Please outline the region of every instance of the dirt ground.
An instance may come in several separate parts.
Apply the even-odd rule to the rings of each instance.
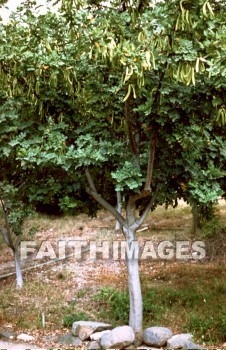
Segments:
[[[124,290],[127,285],[127,272],[125,262],[111,259],[99,259],[95,260],[89,259],[84,255],[85,259],[75,260],[72,256],[67,259],[46,265],[36,266],[44,261],[39,261],[35,260],[35,254],[31,254],[26,260],[22,261],[23,269],[28,267],[31,269],[23,273],[25,280],[34,280],[34,288],[46,286],[56,287],[57,293],[61,293],[64,299],[65,305],[73,300],[73,295],[79,290],[89,289],[93,292],[103,285],[108,285],[114,288]],[[30,239],[34,240],[38,243],[47,240],[51,243],[56,252],[56,258],[58,258],[57,249],[59,240],[80,240],[88,243],[93,240],[102,241],[123,240],[122,234],[114,232],[115,221],[113,217],[104,211],[99,211],[97,218],[89,218],[85,215],[80,215],[76,218],[56,219],[43,219],[31,224],[38,227],[37,233]],[[173,241],[177,239],[194,239],[191,233],[192,221],[191,211],[184,202],[181,202],[179,207],[181,215],[172,210],[165,211],[162,207],[159,213],[152,213],[138,234],[138,240],[142,242],[151,239],[154,245],[165,239]],[[178,263],[173,260],[169,263],[151,260],[140,263],[140,270],[142,274],[148,274],[151,280],[160,279],[164,280],[171,276],[169,283],[173,283],[175,273],[178,269]],[[35,338],[34,342],[39,346],[0,341],[0,349],[14,350],[37,349],[45,349],[45,341],[39,341],[40,336],[39,331],[35,331],[30,332]],[[9,249],[1,246],[0,265],[0,276],[14,271],[14,264],[12,255]],[[15,275],[0,281],[0,288],[7,288],[8,285],[15,283]],[[41,299],[45,291],[41,291],[40,296],[37,294],[36,306],[46,302]],[[15,325],[9,323],[1,324],[1,316],[0,319],[0,327],[7,330]],[[214,262],[210,259],[204,262],[207,269],[213,268]],[[183,263],[182,269],[189,270],[191,265],[189,261]],[[225,202],[222,202],[222,213],[226,218]],[[68,247],[66,252],[68,255],[74,252],[73,247]],[[21,299],[26,306],[27,301],[21,292]],[[218,245],[222,253],[222,244],[226,244],[219,241]],[[26,291],[27,295],[32,294],[32,290]],[[23,332],[22,328],[18,327],[18,332]],[[58,333],[55,330],[49,334]],[[49,333],[45,332],[45,337]]]

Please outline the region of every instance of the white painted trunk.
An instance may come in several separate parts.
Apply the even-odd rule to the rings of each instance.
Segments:
[[[129,324],[134,330],[136,334],[142,332],[143,310],[142,296],[140,279],[139,272],[139,259],[134,258],[134,256],[129,259],[127,258],[128,279],[128,283],[130,302],[130,307]],[[135,241],[135,232],[132,230],[124,227],[123,229],[126,236],[126,240],[129,244],[133,241]]]
[[[122,213],[122,200],[121,193],[120,191],[116,191],[117,197],[117,210],[121,215]],[[115,230],[118,231],[121,229],[121,225],[117,219],[116,221]]]
[[[21,268],[20,258],[18,250],[16,249],[14,252],[14,256],[16,272],[16,280],[17,288],[20,289],[22,288],[23,284],[23,280]]]

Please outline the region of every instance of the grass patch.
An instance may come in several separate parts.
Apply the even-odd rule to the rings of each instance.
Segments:
[[[144,289],[143,296],[143,304],[144,328],[156,325],[169,327],[175,332],[189,332],[193,334],[196,341],[203,342],[210,344],[226,342],[226,307],[225,302],[226,286],[226,282],[223,276],[223,268],[220,269],[200,267],[183,267],[177,269],[173,271],[174,279],[166,281],[160,280],[152,281],[152,285]],[[110,287],[102,287],[92,299],[97,303],[96,307],[99,317],[107,322],[111,322],[114,325],[127,324],[129,316],[129,297],[127,291],[118,291]],[[145,283],[145,277],[143,277],[142,285]]]
[[[59,237],[70,234],[74,230],[82,230],[84,227],[84,217],[87,221],[87,215],[82,214],[77,217],[68,216],[60,217],[53,217],[45,215],[40,214],[36,214],[24,223],[24,231],[25,237],[29,238],[34,235],[38,232],[47,231],[51,230],[55,237]]]
[[[110,287],[102,287],[98,292],[92,299],[97,303],[99,311],[99,317],[104,320],[106,320],[114,326],[119,325],[128,324],[129,314],[129,295],[125,292],[120,292]]]
[[[63,318],[62,322],[64,327],[71,327],[74,322],[82,320],[85,321],[89,320],[90,322],[90,317],[87,313],[83,312],[80,312],[76,313],[70,313],[66,315],[63,316]]]
[[[22,290],[15,290],[15,282],[6,286],[0,292],[0,324],[13,324],[17,329],[19,328],[25,330],[33,330],[42,328],[42,312],[44,312],[46,321],[46,330],[55,330],[64,327],[69,327],[74,321],[88,319],[92,318],[82,310],[82,305],[78,305],[75,303],[66,302],[63,296],[67,291],[66,285],[63,291],[61,283],[66,283],[65,279],[61,282],[52,284],[41,281],[33,281],[25,282]]]

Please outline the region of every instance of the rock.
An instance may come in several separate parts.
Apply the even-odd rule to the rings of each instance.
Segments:
[[[103,334],[101,338],[100,345],[105,349],[121,349],[132,344],[135,340],[135,336],[134,332],[132,328],[128,326],[120,326],[122,327],[117,327],[112,330],[108,333]]]
[[[149,347],[144,345],[139,347],[138,346],[137,350],[156,350],[156,346],[155,348],[151,347]]]
[[[187,343],[190,342],[193,344],[191,341],[192,339],[192,335],[190,334],[178,334],[173,336],[169,339],[168,339],[167,343],[167,347],[171,349],[178,349],[182,348],[185,349],[189,349],[186,346]]]
[[[69,333],[64,335],[63,335],[58,338],[56,342],[57,343],[64,345],[82,346],[82,342],[80,338],[79,337],[75,337]]]
[[[145,344],[150,346],[157,347],[159,347],[158,348],[166,345],[168,339],[172,337],[173,335],[172,331],[169,329],[164,327],[160,327],[154,326],[156,327],[152,327],[148,328],[144,331],[143,338]]]
[[[43,343],[48,343],[52,344],[53,343],[57,343],[58,339],[59,339],[59,335],[50,335],[52,334],[44,336],[42,338]]]
[[[99,341],[93,341],[89,342],[87,349],[88,350],[97,350],[101,349],[101,347]]]
[[[26,334],[24,333],[23,333],[17,336],[18,341],[19,340],[24,341],[27,342],[25,341],[30,341],[34,340],[34,337]]]
[[[94,331],[92,327],[87,326],[83,325],[85,326],[78,326],[78,330],[77,330],[79,338],[83,341],[90,338],[90,334],[91,336]]]
[[[103,334],[108,333],[111,331],[109,330],[104,330],[106,331],[98,332],[94,333],[90,335],[90,339],[94,341],[100,340]]]
[[[109,324],[104,323],[100,322],[84,321],[77,321],[73,323],[72,328],[72,333],[74,336],[78,336],[81,340],[85,340],[89,338],[91,334],[95,332],[99,332],[104,330],[108,330],[112,328],[113,327]]]
[[[1,333],[0,331],[0,338],[7,339],[15,339],[17,337],[16,333],[12,332],[5,331],[7,332],[2,331]]]
[[[205,350],[206,349],[196,344],[191,341],[187,341],[184,346],[183,349],[201,349]]]

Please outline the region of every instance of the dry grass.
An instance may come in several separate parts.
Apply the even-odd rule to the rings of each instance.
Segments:
[[[101,313],[101,304],[93,300],[93,296],[105,286],[121,292],[126,291],[127,285],[126,267],[124,263],[116,262],[110,262],[104,263],[100,261],[81,264],[73,263],[69,260],[63,265],[55,265],[33,270],[24,274],[25,282],[23,291],[16,291],[14,276],[1,282],[0,293],[0,326],[8,330],[8,328],[33,334],[36,338],[65,331],[62,321],[73,315],[79,315],[82,311],[91,319],[106,321],[110,315]],[[141,278],[143,294],[155,307],[150,306],[149,319],[145,316],[145,326],[157,322],[161,325],[169,326],[174,332],[185,331],[193,327],[198,340],[202,341],[201,331],[199,327],[203,327],[207,341],[211,341],[211,329],[215,324],[209,326],[201,316],[206,315],[220,320],[221,307],[225,302],[226,289],[225,280],[225,264],[218,261],[223,258],[221,252],[214,251],[219,260],[206,261],[202,263],[187,263],[152,261],[141,261]],[[85,214],[77,217],[53,218],[38,215],[25,223],[25,230],[27,239],[33,237],[39,241],[46,239],[53,241],[63,237],[77,237],[84,239],[113,240],[115,220],[104,211],[100,211],[97,218],[88,218]],[[160,207],[150,215],[147,221],[148,230],[139,233],[139,240],[152,238],[156,242],[164,239],[172,240],[179,239],[191,239],[192,218],[190,208],[186,206],[181,206],[175,209]],[[226,209],[225,201],[218,206],[218,213],[221,225],[225,225]],[[8,250],[1,245],[1,261],[6,263],[12,259],[11,255],[7,256]],[[42,330],[41,315],[44,311],[46,318],[46,328]],[[221,248],[225,242],[225,235],[217,235]],[[213,337],[213,341],[220,342],[219,338]],[[84,280],[79,284],[79,278]],[[209,307],[210,313],[206,312]]]

